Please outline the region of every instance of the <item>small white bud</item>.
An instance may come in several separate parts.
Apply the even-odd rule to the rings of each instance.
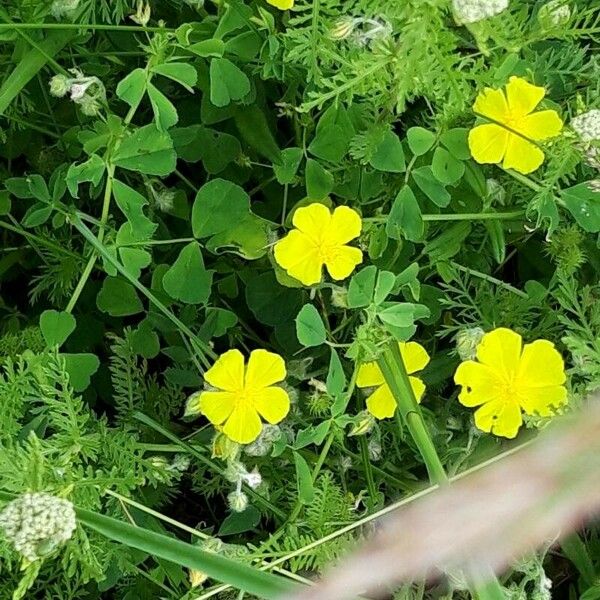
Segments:
[[[245,473],[242,477],[242,479],[250,488],[255,489],[261,485],[262,481],[262,478],[256,466],[253,471]]]
[[[456,334],[455,338],[457,353],[463,361],[475,359],[476,354],[476,350],[485,332],[479,327],[475,327],[471,328],[466,328],[461,330]]]
[[[540,8],[537,18],[541,26],[545,29],[553,29],[565,25],[571,19],[571,9],[567,0],[552,0]]]
[[[573,118],[570,123],[572,129],[578,134],[582,141],[587,142],[598,140],[600,140],[600,109],[592,109]]]
[[[227,497],[228,502],[230,509],[234,512],[243,512],[247,508],[248,504],[248,497],[244,492],[236,490],[230,493]]]
[[[151,9],[150,4],[142,0],[138,0],[135,14],[130,16],[130,19],[141,26],[146,27],[150,20],[151,14]]]
[[[71,79],[62,74],[57,74],[50,79],[50,95],[61,98],[67,94],[71,88]]]

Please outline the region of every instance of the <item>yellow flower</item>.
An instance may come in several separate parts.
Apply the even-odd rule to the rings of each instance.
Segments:
[[[386,383],[384,376],[376,362],[368,362],[359,367],[357,379],[357,386],[361,388],[378,387],[368,398],[366,402],[368,411],[378,419],[392,417],[396,409],[397,403],[390,389]],[[425,391],[425,383],[420,379],[411,375],[421,370],[429,363],[430,358],[424,347],[415,342],[400,342],[399,346],[401,355],[408,374],[412,389],[419,403]]]
[[[533,111],[545,96],[545,88],[532,85],[521,78],[512,76],[506,86],[506,91],[487,88],[479,94],[473,107],[475,112],[493,122],[476,126],[469,133],[468,142],[473,157],[477,162],[496,164],[502,162],[503,169],[513,169],[524,174],[534,172],[544,161],[544,152],[534,143],[558,136],[564,124],[555,110]]]
[[[281,10],[287,10],[293,8],[294,4],[294,0],[267,0],[267,3]]]
[[[538,340],[523,346],[521,336],[510,329],[498,328],[484,335],[477,349],[477,361],[465,361],[457,369],[454,378],[456,384],[462,386],[458,399],[466,407],[480,407],[475,413],[475,425],[483,431],[509,438],[515,437],[522,423],[522,411],[529,415],[551,416],[556,408],[566,403],[567,391],[563,384],[566,380],[563,359],[552,343],[546,340]]]
[[[296,210],[292,221],[295,228],[275,245],[274,252],[276,261],[291,276],[308,286],[320,282],[324,264],[333,279],[340,280],[347,278],[362,260],[362,252],[357,248],[345,245],[360,235],[362,224],[359,214],[351,208],[344,206],[337,207],[332,214],[327,207],[319,203],[314,203]]]
[[[186,414],[201,413],[215,426],[222,426],[223,433],[236,443],[247,444],[255,440],[260,434],[262,427],[261,417],[271,424],[279,423],[289,413],[290,403],[288,392],[275,384],[284,380],[286,376],[285,362],[280,355],[260,349],[252,351],[246,367],[242,352],[234,349],[226,352],[219,357],[215,363],[204,375],[204,380],[218,391],[204,391],[190,398]]]

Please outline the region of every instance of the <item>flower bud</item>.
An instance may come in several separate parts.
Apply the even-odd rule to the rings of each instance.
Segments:
[[[453,0],[453,6],[457,22],[460,24],[469,24],[481,21],[496,15],[504,11],[509,6],[509,0]]]
[[[142,0],[138,0],[135,14],[130,16],[130,19],[136,23],[144,27],[147,26],[151,16],[151,9],[150,5]]]
[[[278,425],[264,424],[259,436],[255,441],[245,446],[244,447],[244,452],[250,456],[265,456],[269,454],[275,441],[281,436],[281,430]]]
[[[188,575],[190,586],[191,588],[195,588],[203,584],[204,582],[208,578],[207,574],[201,571],[195,570],[191,569],[193,570],[189,570]]]
[[[563,26],[568,23],[571,17],[571,9],[568,3],[568,0],[552,0],[540,8],[537,16],[540,26],[544,29],[554,29]]]
[[[329,35],[332,39],[337,40],[342,40],[348,38],[353,32],[357,23],[357,19],[349,16],[344,16],[336,21],[332,29],[330,30]]]
[[[344,309],[348,308],[348,304],[347,299],[348,295],[348,291],[345,287],[333,286],[331,292],[331,302],[334,307]]]
[[[475,327],[471,328],[466,328],[459,331],[455,336],[456,348],[458,354],[463,361],[472,360],[476,357],[476,350],[485,332],[479,327]]]
[[[578,134],[582,141],[587,142],[598,140],[600,140],[600,109],[592,109],[573,118],[570,123],[571,128]]]
[[[57,74],[50,79],[50,94],[55,97],[61,98],[65,96],[69,91],[71,87],[71,79],[62,74]]]
[[[247,508],[248,504],[248,498],[246,494],[241,491],[237,490],[232,492],[227,496],[228,504],[231,510],[238,513],[243,512]]]
[[[359,436],[368,434],[373,428],[376,422],[374,417],[367,411],[363,411],[354,416],[354,423],[348,435],[351,436]]]
[[[259,487],[262,482],[262,478],[256,466],[252,472],[246,472],[243,476],[242,474],[242,479],[250,488],[255,489]]]
[[[229,460],[234,459],[240,454],[240,445],[237,443],[231,440],[225,435],[223,433],[217,432],[214,437],[212,443],[212,458],[218,458],[222,460]]]
[[[382,447],[380,441],[377,439],[371,439],[368,443],[368,453],[370,461],[376,462],[380,460],[382,455]]]

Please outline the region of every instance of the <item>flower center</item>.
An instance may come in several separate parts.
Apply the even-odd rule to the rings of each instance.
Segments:
[[[338,253],[338,246],[330,243],[322,242],[317,246],[317,252],[320,262],[327,263],[333,261],[336,257]]]

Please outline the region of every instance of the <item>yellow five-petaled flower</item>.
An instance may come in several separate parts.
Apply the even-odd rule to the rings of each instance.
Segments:
[[[357,377],[357,386],[361,388],[377,387],[366,400],[367,410],[378,419],[382,419],[393,416],[397,406],[397,402],[386,382],[383,374],[376,362],[367,362],[360,366]],[[415,342],[400,342],[399,346],[401,355],[408,374],[410,383],[417,402],[420,402],[425,390],[425,385],[421,379],[411,375],[421,370],[429,363],[430,358],[424,347]]]
[[[361,249],[345,245],[360,235],[362,224],[359,214],[351,208],[344,206],[337,207],[332,213],[327,207],[319,203],[315,203],[299,208],[295,211],[292,221],[294,228],[274,246],[275,261],[291,276],[308,286],[321,282],[323,265],[334,280],[346,279],[363,259]]]
[[[281,10],[287,10],[293,8],[294,4],[294,0],[267,0],[267,3]]]
[[[514,439],[522,423],[522,411],[528,415],[552,416],[554,410],[566,402],[567,394],[564,384],[566,380],[563,359],[552,343],[546,340],[538,340],[523,346],[521,336],[510,329],[498,328],[484,335],[477,349],[477,361],[469,360],[462,363],[455,372],[455,382],[462,387],[458,400],[466,407],[480,407],[475,413],[475,423],[479,430]]]
[[[533,112],[545,95],[544,88],[533,85],[521,78],[512,76],[506,86],[505,90],[486,88],[478,96],[473,108],[475,113],[493,122],[478,125],[471,130],[468,137],[469,145],[473,158],[480,163],[501,164],[506,169],[513,169],[524,174],[534,172],[544,161],[544,153],[535,142],[543,141],[556,136],[561,132],[563,122],[555,110],[546,110]]]
[[[205,372],[203,379],[216,390],[203,391],[191,397],[186,410],[186,414],[203,414],[214,426],[222,426],[223,433],[236,443],[249,444],[258,437],[262,429],[261,417],[271,424],[276,424],[285,418],[289,411],[290,401],[288,393],[276,384],[284,380],[286,376],[286,370],[283,358],[277,354],[260,349],[252,351],[246,367],[242,353],[236,349],[228,351],[221,355],[210,369]]]

